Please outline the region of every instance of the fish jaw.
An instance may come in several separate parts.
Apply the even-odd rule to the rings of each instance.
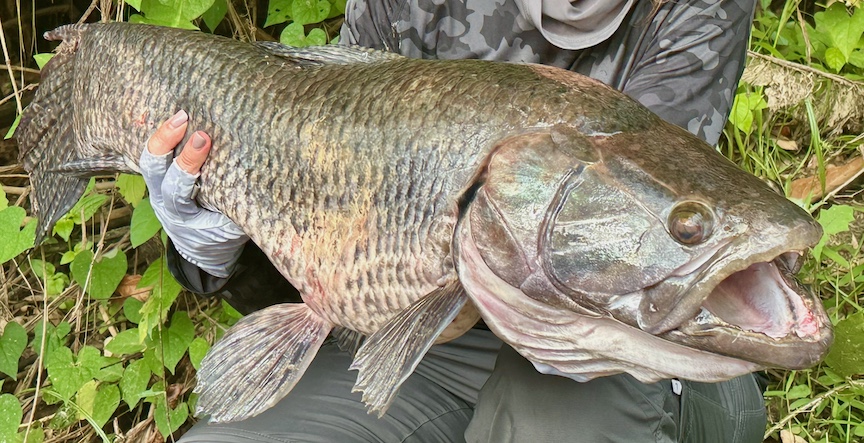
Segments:
[[[764,368],[760,364],[696,349],[661,338],[635,328],[607,315],[567,310],[538,301],[496,275],[485,262],[472,236],[471,223],[462,221],[456,235],[456,251],[460,281],[492,331],[530,361],[540,372],[565,376],[580,381],[625,372],[645,383],[676,377],[705,382],[725,380]]]
[[[797,252],[786,252],[773,260],[755,263],[731,275],[720,282],[703,301],[698,314],[661,336],[672,341],[728,355],[733,353],[764,365],[792,369],[804,369],[812,366],[824,358],[833,340],[833,331],[822,303],[810,289],[801,285],[793,276],[795,263],[801,260]],[[772,352],[765,352],[767,346],[771,347]]]

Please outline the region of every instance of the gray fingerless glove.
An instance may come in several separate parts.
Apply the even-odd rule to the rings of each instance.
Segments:
[[[145,146],[139,162],[140,169],[150,193],[150,202],[159,221],[178,252],[183,258],[213,276],[224,278],[229,276],[237,262],[249,237],[231,220],[223,214],[202,208],[192,197],[193,187],[200,174],[190,174],[180,169],[173,158],[173,151],[157,156],[151,154]]]

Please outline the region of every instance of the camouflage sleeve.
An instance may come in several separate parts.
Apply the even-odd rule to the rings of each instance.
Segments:
[[[653,18],[646,35],[651,37],[644,52],[634,61],[622,90],[668,121],[687,129],[712,145],[718,142],[731,108],[738,82],[743,71],[752,20],[755,9],[756,0],[727,0],[719,1],[700,0],[684,2],[666,2]]]

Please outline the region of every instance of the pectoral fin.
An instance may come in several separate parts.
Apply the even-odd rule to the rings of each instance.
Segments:
[[[57,165],[77,160],[79,150],[73,127],[75,116],[72,95],[74,82],[74,52],[60,51],[44,68],[39,89],[32,103],[24,110],[15,136],[19,145],[19,161],[28,172],[32,183],[31,213],[39,219],[36,235],[37,246],[50,233],[53,226],[79,199],[87,186],[87,179],[52,173],[52,169]],[[69,28],[60,34],[73,31]]]
[[[212,423],[239,421],[256,415],[271,407],[288,394],[306,370],[332,327],[330,323],[320,317],[303,303],[290,303],[271,306],[243,318],[228,331],[203,360],[195,392],[199,394],[197,414],[209,415]]]
[[[434,291],[412,304],[366,340],[359,350],[350,369],[359,370],[358,379],[353,391],[363,391],[362,399],[369,407],[369,412],[377,412],[379,417],[383,416],[394,398],[400,386],[414,370],[430,347],[456,316],[468,299],[466,294],[457,279]]]

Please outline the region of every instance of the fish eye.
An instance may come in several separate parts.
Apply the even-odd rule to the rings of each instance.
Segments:
[[[693,245],[698,244],[706,240],[711,235],[713,228],[713,215],[711,210],[705,204],[695,201],[686,201],[678,204],[671,211],[667,222],[668,230],[675,240],[686,245]]]

